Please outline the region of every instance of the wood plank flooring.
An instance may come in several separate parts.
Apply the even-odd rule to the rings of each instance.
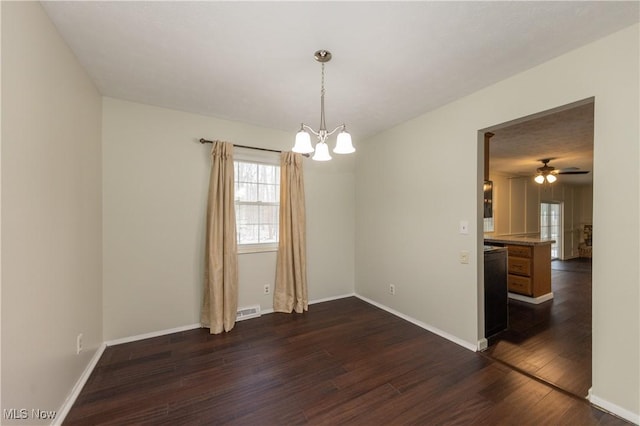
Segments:
[[[591,259],[577,259],[568,261],[552,261],[552,289],[555,299],[538,305],[534,305],[513,300],[509,300],[509,330],[490,340],[490,346],[485,353],[495,358],[555,385],[580,397],[586,397],[591,384],[592,355],[591,308]]]
[[[164,425],[236,424],[243,425],[328,424],[387,425],[391,424],[568,425],[623,425],[624,421],[594,408],[585,401],[568,395],[519,373],[483,355],[465,349],[358,299],[354,297],[312,305],[306,315],[271,314],[238,323],[230,333],[212,336],[203,328],[107,348],[66,419],[65,425],[147,424]]]

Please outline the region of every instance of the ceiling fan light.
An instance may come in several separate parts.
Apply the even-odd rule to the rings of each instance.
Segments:
[[[315,153],[312,159],[316,161],[328,161],[332,159],[331,155],[330,157],[328,146],[325,142],[319,142],[316,146]]]
[[[543,184],[545,180],[545,178],[542,174],[538,174],[534,179],[536,183],[541,184]]]
[[[552,183],[556,181],[557,180],[556,176],[552,174],[548,174],[546,177],[547,181],[550,183]]]
[[[355,152],[355,148],[353,147],[351,137],[349,133],[345,129],[338,134],[337,139],[336,146],[333,151],[334,153],[339,154],[347,154]]]
[[[296,134],[296,135],[294,148],[293,146],[292,151],[294,152],[304,154],[308,154],[314,151],[314,149],[311,144],[311,141],[309,133],[302,129]]]

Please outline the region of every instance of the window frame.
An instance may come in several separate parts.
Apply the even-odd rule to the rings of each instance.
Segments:
[[[280,159],[279,154],[275,153],[238,148],[234,152],[234,189],[237,183],[235,173],[235,161],[242,162],[275,166],[280,168]],[[280,232],[279,225],[279,214],[278,216],[278,225],[277,240],[274,242],[261,243],[241,244],[237,240],[237,253],[240,254],[275,252],[278,248]],[[279,210],[280,204],[280,195],[278,190],[278,203],[256,201],[258,202],[241,202],[245,205],[277,205]],[[234,194],[234,207],[237,212],[237,207],[239,203]],[[236,220],[236,233],[239,238],[238,225]],[[277,184],[279,189],[280,182]]]

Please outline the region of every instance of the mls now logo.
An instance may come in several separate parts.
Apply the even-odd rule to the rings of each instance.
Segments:
[[[48,411],[44,410],[36,409],[29,410],[24,408],[20,409],[13,408],[15,409],[3,409],[3,418],[6,420],[24,420],[28,419],[47,420],[51,420],[55,419],[56,415],[56,411]]]

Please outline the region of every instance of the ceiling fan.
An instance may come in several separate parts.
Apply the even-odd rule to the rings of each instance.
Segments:
[[[551,183],[555,182],[557,178],[556,175],[565,174],[586,174],[590,171],[581,170],[576,167],[570,167],[562,169],[557,169],[552,166],[547,165],[553,158],[548,159],[537,160],[543,163],[542,167],[537,168],[537,173],[534,179],[536,183],[543,184],[546,180],[546,182]]]

